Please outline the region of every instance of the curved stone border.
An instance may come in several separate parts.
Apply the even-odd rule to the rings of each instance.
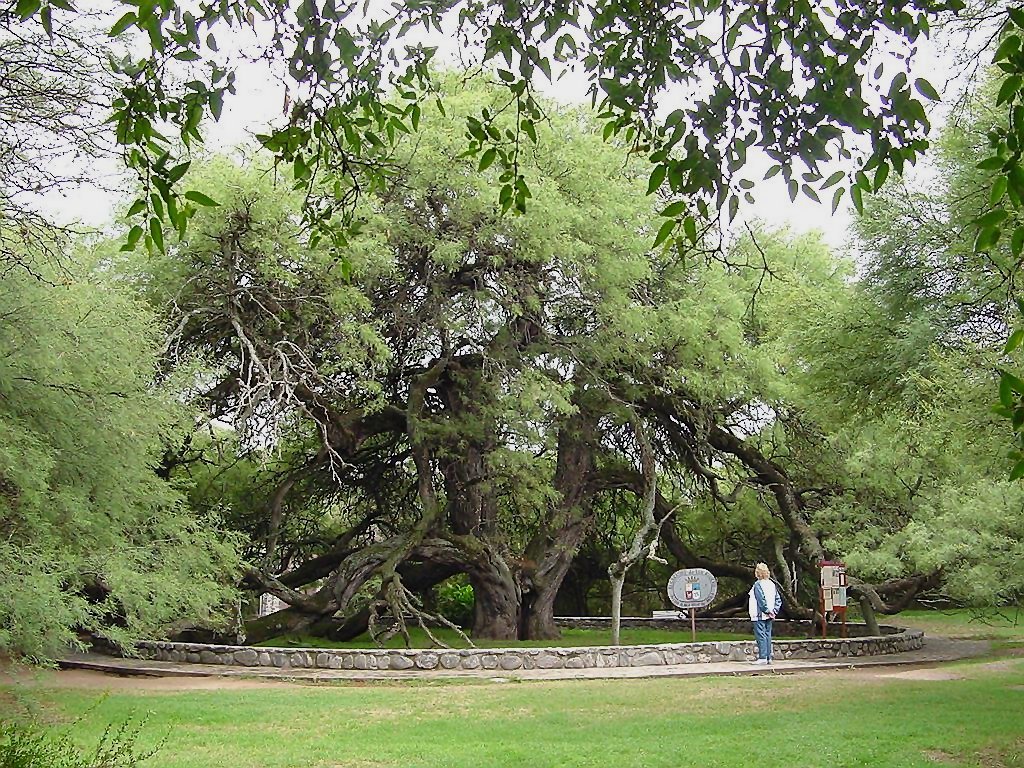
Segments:
[[[257,647],[145,641],[137,645],[138,654],[143,658],[161,661],[286,669],[425,670],[466,670],[569,669],[655,666],[753,660],[757,654],[753,640],[717,642],[559,648],[390,649],[332,649]],[[779,659],[816,659],[894,654],[920,649],[923,645],[924,632],[884,626],[885,635],[827,639],[811,638],[780,640],[773,643],[773,653]],[[810,629],[808,623],[776,622],[781,634]],[[673,626],[689,624],[683,621],[635,619],[626,626],[638,626],[635,622],[667,622]],[[747,628],[750,622],[742,620],[697,620],[705,628],[711,628],[706,622],[730,621]],[[579,617],[579,621],[598,622],[610,620]]]

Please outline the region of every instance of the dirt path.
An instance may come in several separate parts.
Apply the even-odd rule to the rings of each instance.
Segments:
[[[216,676],[203,677],[189,676],[127,676],[89,670],[75,670],[12,668],[0,669],[0,688],[9,686],[112,691],[166,692],[208,690],[241,690],[271,687],[298,688],[305,684],[290,681]]]

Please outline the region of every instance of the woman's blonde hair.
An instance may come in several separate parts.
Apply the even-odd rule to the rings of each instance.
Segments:
[[[759,579],[765,579],[770,578],[770,572],[769,568],[766,563],[760,562],[755,566],[754,572],[755,576]]]

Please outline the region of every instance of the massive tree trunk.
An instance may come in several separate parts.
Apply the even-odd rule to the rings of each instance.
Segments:
[[[553,515],[528,545],[519,576],[522,591],[523,611],[520,634],[521,639],[555,639],[561,634],[554,620],[554,607],[557,594],[577,552],[591,526],[595,491],[593,479],[598,438],[595,418],[581,406],[579,411],[566,421],[559,432],[557,460],[553,485],[559,496]]]
[[[509,568],[481,568],[475,565],[468,575],[474,591],[474,607],[472,637],[478,639],[515,640],[519,635],[519,620],[520,600],[519,589]]]
[[[523,619],[521,623],[520,639],[554,639],[560,637],[560,631],[554,619],[554,607],[558,592],[571,565],[574,554],[580,542],[573,543],[566,537],[563,541],[563,547],[552,551],[542,564],[533,574],[530,584],[530,590],[523,593]]]
[[[522,598],[523,605],[520,635],[520,639],[554,639],[560,637],[560,631],[554,619],[554,611],[556,599],[575,556],[590,527],[591,520],[589,514],[560,528],[548,543],[539,563],[534,568],[524,569],[519,573],[523,591]]]
[[[465,570],[474,592],[472,637],[480,639],[513,640],[517,637],[520,614],[520,591],[513,574],[501,550],[501,540],[495,537],[498,505],[494,480],[491,476],[490,459],[495,448],[498,425],[494,422],[490,385],[480,369],[481,359],[474,357],[453,362],[438,383],[438,391],[445,404],[445,428],[459,436],[459,442],[448,446],[439,462],[444,485],[446,502],[445,518],[451,540],[461,551],[466,563]]]

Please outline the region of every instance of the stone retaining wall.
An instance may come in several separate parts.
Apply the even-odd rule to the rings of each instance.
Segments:
[[[306,649],[217,645],[145,641],[137,645],[138,654],[144,658],[167,661],[252,667],[390,670],[458,670],[577,669],[597,667],[633,667],[752,660],[757,656],[752,639],[722,642],[656,644],[652,645],[556,648],[468,649],[453,650],[433,649]],[[777,659],[809,659],[890,654],[919,649],[923,646],[923,632],[887,628],[891,632],[883,636],[825,640],[813,639],[779,640],[772,645]]]

